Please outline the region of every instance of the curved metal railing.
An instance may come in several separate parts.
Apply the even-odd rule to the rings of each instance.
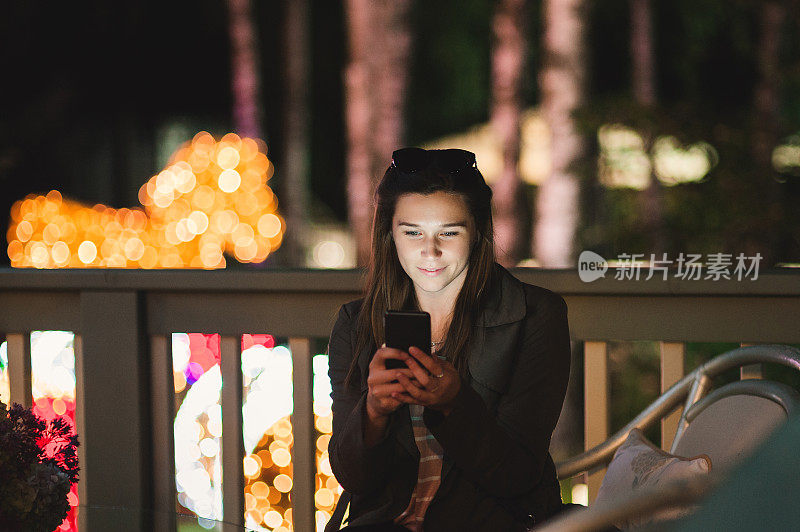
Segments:
[[[712,378],[730,369],[755,364],[774,364],[783,365],[800,371],[800,350],[789,346],[779,345],[759,345],[742,347],[720,354],[697,368],[677,382],[631,421],[604,442],[576,456],[556,465],[558,478],[564,479],[608,464],[619,446],[623,443],[632,429],[637,428],[644,430],[670,413],[683,401],[684,405],[672,447],[674,449],[687,425],[687,411],[709,391]]]

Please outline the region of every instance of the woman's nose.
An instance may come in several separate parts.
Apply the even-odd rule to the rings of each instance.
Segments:
[[[423,256],[430,257],[437,257],[441,255],[441,251],[439,248],[438,243],[436,238],[429,238],[425,239],[422,250]]]

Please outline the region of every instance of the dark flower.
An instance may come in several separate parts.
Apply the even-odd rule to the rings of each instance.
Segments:
[[[48,423],[38,418],[31,410],[15,403],[10,409],[0,400],[0,523],[17,523],[24,530],[49,532],[59,526],[69,511],[67,496],[73,483],[77,482],[79,469],[77,454],[78,438],[72,431],[70,424],[61,417]]]

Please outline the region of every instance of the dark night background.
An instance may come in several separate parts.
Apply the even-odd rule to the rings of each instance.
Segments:
[[[6,234],[10,204],[30,193],[59,189],[67,198],[119,207],[137,205],[137,188],[161,169],[170,147],[204,129],[218,136],[231,129],[230,51],[226,5],[222,0],[115,3],[92,1],[68,4],[37,1],[9,3],[0,24],[0,71],[4,73],[0,87],[0,230]],[[628,3],[622,0],[589,2],[587,52],[589,71],[588,104],[579,116],[591,142],[597,125],[615,120],[675,135],[687,143],[702,139],[716,147],[721,161],[704,182],[666,189],[669,251],[754,251],[767,244],[775,262],[800,262],[797,204],[800,176],[760,173],[748,153],[754,124],[752,105],[756,81],[759,3],[715,0],[653,2],[659,106],[643,113],[631,102]],[[406,142],[413,145],[487,121],[490,96],[490,26],[493,3],[482,0],[414,2],[410,24],[414,39],[406,114]],[[342,3],[312,0],[308,10],[310,28],[309,107],[311,215],[346,220],[345,178],[346,142],[344,127],[342,72],[348,52]],[[259,38],[263,131],[276,172],[271,184],[280,199],[281,185],[285,45],[283,31],[284,3],[276,1],[253,2],[253,14]],[[648,250],[649,238],[637,228],[633,191],[601,191],[587,179],[580,243],[606,253]],[[781,41],[781,80],[780,139],[800,131],[800,47],[798,11],[789,9]],[[536,73],[541,63],[541,1],[529,1],[529,50],[524,92],[526,103],[534,107],[539,101]],[[595,163],[588,161],[585,173],[590,176]],[[1,253],[0,265],[8,265],[8,255]],[[186,131],[185,139],[174,139],[175,132]]]

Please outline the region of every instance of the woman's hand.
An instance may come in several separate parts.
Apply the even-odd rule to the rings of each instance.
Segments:
[[[404,373],[398,374],[398,380],[403,387],[402,391],[392,392],[392,398],[405,403],[419,404],[440,411],[447,416],[452,409],[452,402],[460,390],[461,382],[460,376],[451,362],[428,355],[417,347],[413,347],[409,349],[411,356],[401,353],[407,356],[402,359],[413,374],[414,380]]]
[[[393,393],[400,393],[405,391],[405,386],[398,381],[403,378],[408,382],[417,382],[416,378],[410,369],[404,368],[386,369],[386,359],[397,359],[405,361],[409,358],[408,354],[400,350],[383,346],[377,350],[369,365],[367,382],[368,390],[366,405],[368,414],[372,420],[387,417],[404,403],[393,397]]]

